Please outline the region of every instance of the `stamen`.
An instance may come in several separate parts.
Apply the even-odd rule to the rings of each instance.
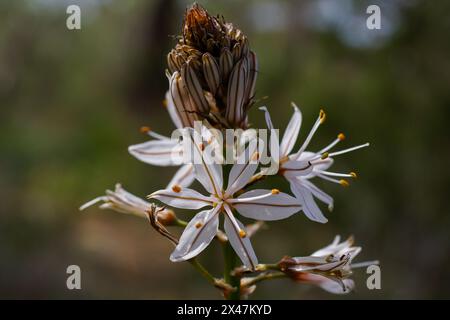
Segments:
[[[257,196],[245,198],[232,198],[227,201],[230,203],[239,203],[250,202],[263,199],[271,196],[277,193],[273,193],[273,190],[269,192],[268,193]],[[276,190],[275,188],[274,190]]]
[[[177,193],[181,192],[182,189],[180,185],[174,185],[172,188],[173,192]]]
[[[379,265],[379,261],[378,260],[375,260],[371,261],[361,262],[359,263],[351,264],[351,268],[353,269],[358,268],[364,268],[373,265]]]
[[[350,148],[335,152],[334,152],[329,155],[330,157],[334,156],[339,155],[360,149],[366,147],[367,147],[371,144],[367,143],[365,144],[364,144]]]
[[[166,99],[165,98],[162,102],[164,108],[167,108],[168,106],[168,100]]]
[[[150,131],[151,131],[151,128],[147,126],[142,126],[140,129],[140,131],[141,133],[146,134]]]
[[[232,212],[230,207],[227,205],[224,206],[224,207],[228,217],[233,225],[233,226],[238,233],[241,238],[244,238],[246,235],[245,231],[241,229]]]
[[[317,176],[323,179],[337,184],[341,184],[340,180],[334,179],[329,177],[325,175],[320,172],[318,172]]]
[[[339,183],[344,187],[348,187],[349,185],[348,181],[344,180],[346,179],[342,179],[338,181],[340,182]]]
[[[326,171],[317,171],[321,173],[321,174],[329,176],[342,177],[356,178],[356,174],[352,172],[352,173],[347,174],[343,173],[338,173]]]
[[[277,189],[272,189],[271,192],[273,195],[279,194],[281,192]]]
[[[354,172],[350,172],[350,174],[353,178],[357,178],[357,174]]]
[[[316,121],[307,137],[297,153],[296,154],[296,158],[297,160],[300,156],[305,150],[309,144],[313,136],[317,130],[320,125],[322,124],[325,119],[325,114],[322,109],[319,114],[319,116]]]
[[[345,135],[343,133],[339,133],[336,139],[331,142],[330,144],[318,152],[316,153],[320,154],[324,153],[331,149],[340,142],[344,140],[345,139]]]
[[[322,154],[320,158],[323,160],[327,159],[329,157],[329,153],[327,152],[326,152]]]
[[[169,138],[152,131],[152,129],[148,126],[143,126],[139,129],[141,133],[149,135],[149,136],[159,140],[165,140],[169,139]]]
[[[326,117],[326,113],[321,109],[319,115],[320,122],[321,124],[325,121]]]
[[[258,161],[258,160],[260,156],[259,152],[255,152],[252,156],[251,160],[254,161]]]
[[[199,146],[200,150],[203,151],[205,150],[205,145],[202,143],[200,143]]]
[[[204,225],[200,222],[197,222],[195,225],[196,228],[198,229],[202,227]]]

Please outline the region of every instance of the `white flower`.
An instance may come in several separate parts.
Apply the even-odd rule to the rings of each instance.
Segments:
[[[333,198],[313,184],[310,180],[315,177],[339,184],[343,186],[348,186],[348,182],[342,178],[349,177],[356,177],[355,172],[347,173],[338,173],[327,171],[334,161],[333,157],[365,147],[369,145],[368,143],[343,150],[329,153],[333,147],[345,138],[344,134],[339,134],[337,138],[327,146],[317,152],[305,151],[318,127],[325,121],[325,113],[321,110],[319,116],[307,137],[299,149],[296,153],[291,153],[299,134],[302,121],[302,116],[300,111],[297,106],[293,103],[294,113],[285,131],[279,147],[279,174],[283,175],[290,184],[291,190],[295,196],[301,203],[305,214],[311,220],[323,223],[328,222],[313,198],[315,197],[326,204],[331,212],[333,208]],[[273,127],[270,115],[266,107],[259,108],[264,111],[268,128],[273,130]],[[339,177],[339,180],[332,177]]]
[[[279,264],[281,270],[295,280],[304,283],[308,283],[316,285],[329,292],[339,294],[350,292],[354,287],[354,281],[348,278],[352,273],[352,268],[378,264],[378,261],[373,261],[361,263],[357,265],[352,265],[352,260],[361,252],[361,247],[353,247],[354,240],[352,236],[345,241],[339,244],[340,236],[336,236],[333,242],[329,245],[315,252],[309,256],[303,257],[284,257]]]
[[[122,187],[120,184],[116,184],[114,191],[106,190],[106,195],[98,197],[86,203],[79,208],[81,211],[100,202],[104,202],[100,206],[101,209],[111,209],[118,212],[122,213],[131,214],[141,217],[146,218],[148,217],[148,211],[152,205],[150,203],[130,193],[124,189]],[[170,215],[174,217],[174,213],[171,210],[165,209],[157,213],[163,217]]]
[[[183,161],[182,146],[179,141],[156,133],[150,130],[146,130],[147,134],[156,139],[131,146],[128,149],[131,155],[132,155],[139,160],[152,165],[161,166],[179,166]],[[169,183],[168,187],[175,185],[179,185],[185,187],[189,186],[194,180],[194,172],[192,164],[183,164]],[[166,98],[167,109],[173,122],[178,129],[183,128],[182,123],[173,102],[171,95],[167,91]]]
[[[211,208],[201,211],[194,216],[185,229],[176,248],[169,258],[175,262],[188,260],[194,257],[206,248],[218,232],[219,222],[219,216],[222,212],[224,216],[224,230],[231,245],[246,267],[254,269],[258,262],[243,224],[234,216],[233,209],[237,210],[242,216],[258,220],[280,220],[290,216],[302,208],[296,199],[287,194],[275,190],[266,190],[260,189],[252,190],[235,197],[235,193],[245,187],[257,169],[259,156],[256,151],[257,147],[255,143],[251,143],[245,151],[238,158],[230,171],[227,188],[223,190],[223,179],[222,166],[213,162],[210,155],[203,151],[202,145],[194,142],[193,152],[198,161],[193,161],[195,169],[195,177],[203,186],[209,194],[205,196],[194,190],[175,185],[171,188],[155,192],[149,196],[173,207],[188,209],[199,209],[205,207]]]

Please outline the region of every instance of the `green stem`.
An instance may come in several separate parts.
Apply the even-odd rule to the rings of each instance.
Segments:
[[[187,261],[201,274],[205,277],[208,281],[209,282],[214,285],[216,284],[216,280],[208,271],[196,258],[193,258]]]
[[[174,225],[179,227],[183,227],[183,228],[187,226],[188,224],[189,223],[185,221],[177,218],[176,219],[174,222]]]
[[[262,281],[274,279],[284,278],[288,276],[282,272],[275,272],[271,273],[265,273],[257,276],[245,283],[247,284],[244,284],[248,287]]]
[[[230,244],[228,242],[223,244],[223,251],[225,264],[224,269],[224,281],[232,287],[236,288],[236,290],[230,293],[226,298],[230,300],[240,300],[240,276],[233,276],[232,272],[236,266],[237,262],[237,256]]]

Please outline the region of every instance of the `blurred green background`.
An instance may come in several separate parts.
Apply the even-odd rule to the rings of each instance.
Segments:
[[[168,84],[164,74],[166,54],[175,43],[172,36],[179,33],[183,12],[189,1],[47,0],[11,1],[0,1],[0,298],[160,298],[220,298],[219,292],[212,288],[186,263],[170,263],[171,244],[156,234],[145,220],[93,208],[82,214],[77,210],[80,205],[121,182],[126,189],[142,197],[166,185],[176,169],[152,167],[136,160],[127,153],[128,145],[148,140],[139,131],[139,126],[148,125],[163,134],[170,134],[173,127],[161,103]],[[291,114],[290,100],[301,106],[304,117],[301,139],[305,137],[322,106],[327,112],[327,121],[315,137],[311,147],[317,150],[343,131],[348,139],[340,146],[349,146],[370,141],[372,147],[340,157],[335,169],[341,171],[355,170],[361,177],[346,189],[330,183],[318,184],[335,198],[335,209],[326,225],[317,224],[300,215],[285,221],[271,223],[269,228],[256,235],[252,242],[261,262],[276,262],[284,255],[306,255],[331,242],[335,234],[354,235],[363,249],[358,261],[377,259],[381,260],[382,290],[366,289],[366,270],[356,270],[357,291],[349,295],[336,297],[316,288],[284,280],[262,283],[252,297],[281,299],[344,298],[450,298],[449,179],[450,148],[447,122],[450,115],[450,3],[443,1],[236,1],[198,1],[213,14],[221,13],[246,33],[260,61],[257,97],[269,96],[263,103],[271,109],[275,125],[283,129]],[[79,4],[82,12],[82,30],[70,32],[66,27],[66,9],[69,4]],[[199,258],[218,276],[223,258],[217,244],[212,246]],[[66,290],[66,267],[72,264],[80,265],[82,272],[82,290]],[[382,15],[382,29],[371,31],[366,28],[366,9],[369,4],[379,4]],[[255,126],[264,127],[262,113],[254,108],[249,116]]]

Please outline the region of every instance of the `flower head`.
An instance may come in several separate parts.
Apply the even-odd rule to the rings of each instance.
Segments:
[[[296,281],[317,285],[327,291],[334,293],[349,293],[354,287],[354,281],[348,278],[352,273],[352,260],[361,252],[361,247],[353,247],[353,237],[348,238],[347,240],[340,243],[340,236],[336,236],[333,242],[329,245],[313,253],[309,256],[303,257],[285,257],[278,263],[279,269]],[[379,263],[378,261],[373,261],[358,264],[357,267],[361,267]]]
[[[341,132],[329,145],[316,152],[307,151],[306,149],[320,125],[325,121],[326,116],[325,112],[321,110],[317,119],[303,143],[297,152],[291,153],[294,147],[299,134],[302,122],[302,116],[298,107],[293,103],[294,113],[286,129],[279,146],[279,174],[283,175],[290,184],[291,191],[302,205],[304,214],[311,220],[323,223],[328,221],[314,200],[314,197],[327,204],[329,210],[333,210],[333,198],[312,183],[311,179],[317,177],[327,181],[339,184],[343,186],[348,186],[349,184],[345,178],[356,178],[355,172],[345,173],[339,173],[327,171],[334,162],[334,157],[365,147],[369,146],[368,143],[342,150],[333,152],[328,152],[346,137]],[[273,125],[268,111],[266,107],[260,107],[265,113],[267,126],[272,129]]]
[[[167,57],[168,66],[169,90],[179,117],[184,127],[193,127],[193,121],[205,119],[217,127],[226,128],[247,128],[247,111],[253,103],[257,73],[257,61],[255,53],[250,50],[247,37],[230,23],[226,22],[222,17],[213,17],[203,8],[196,3],[186,11],[181,35],[174,49],[170,51]]]
[[[235,193],[243,189],[258,168],[257,144],[250,143],[246,150],[239,157],[231,169],[228,180],[228,185],[224,190],[222,166],[213,162],[208,153],[204,151],[196,139],[192,139],[194,160],[195,178],[201,183],[209,195],[204,195],[194,190],[177,186],[155,192],[148,197],[157,199],[173,207],[188,209],[200,209],[206,207],[210,208],[198,213],[193,217],[185,229],[176,248],[170,257],[173,262],[189,260],[197,255],[206,248],[218,232],[219,224],[219,215],[224,214],[224,230],[230,243],[245,266],[253,270],[258,262],[244,226],[235,216],[233,210],[238,211],[242,216],[257,220],[280,220],[290,216],[302,208],[296,199],[275,189],[271,190],[258,189],[249,191],[235,197]]]

